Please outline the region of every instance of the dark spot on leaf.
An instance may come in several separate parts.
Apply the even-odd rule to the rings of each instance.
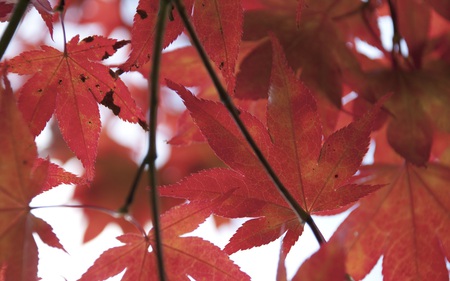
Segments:
[[[94,86],[98,89],[101,87],[99,86],[101,85],[97,84]]]
[[[144,19],[148,17],[147,12],[146,12],[143,10],[138,9],[137,12],[137,14],[141,17],[139,18]]]
[[[338,178],[339,177],[337,173],[336,175],[335,173],[334,178]]]
[[[80,74],[80,76],[79,76],[81,81],[84,83],[85,82],[87,78],[84,74]]]
[[[44,91],[42,89],[38,89],[38,93],[40,93]]]
[[[219,66],[219,70],[222,70],[224,66],[224,62],[222,62],[224,61],[220,62]]]
[[[113,79],[117,79],[116,74],[113,70],[109,69],[109,73],[110,75]]]
[[[27,165],[28,163],[28,161],[27,160],[23,160],[22,163],[23,165]]]
[[[111,55],[106,52],[105,53],[101,59],[104,60],[110,57]]]
[[[94,38],[93,36],[90,36],[85,38],[81,41],[83,41],[87,43],[91,42],[95,39]]]
[[[92,121],[88,121],[89,124],[92,124]]]
[[[118,106],[114,104],[113,91],[108,91],[101,102],[101,104],[111,109],[115,115],[118,115],[120,112],[121,108]]]
[[[64,80],[59,79],[58,84],[61,85],[63,81]]]
[[[121,40],[117,42],[112,46],[115,51],[116,49],[116,51],[122,47],[132,42],[129,40]]]

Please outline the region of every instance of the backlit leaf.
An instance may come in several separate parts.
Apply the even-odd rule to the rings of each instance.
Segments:
[[[240,116],[261,150],[291,194],[308,213],[328,212],[347,206],[362,197],[379,188],[379,186],[362,186],[350,184],[352,175],[356,172],[367,149],[372,124],[379,110],[379,104],[359,120],[331,135],[322,146],[322,133],[317,119],[317,110],[314,98],[296,78],[288,67],[279,43],[273,38],[274,52],[272,82],[268,105],[268,130],[259,120],[241,109]],[[280,236],[282,227],[287,231],[283,246],[287,253],[302,231],[303,227],[287,204],[276,191],[261,164],[227,112],[224,106],[214,102],[198,99],[180,85],[168,81],[168,86],[177,91],[184,101],[188,109],[210,145],[216,153],[230,168],[229,170],[209,170],[189,177],[179,184],[162,189],[162,194],[194,200],[209,200],[232,189],[236,189],[224,203],[216,210],[216,214],[228,217],[259,217],[245,222],[224,249],[229,253],[269,243]]]
[[[178,206],[165,213],[161,218],[161,233],[163,241],[163,250],[168,280],[189,280],[187,276],[191,276],[197,280],[249,280],[248,276],[239,269],[220,248],[198,237],[180,237],[180,235],[192,231],[211,214],[211,210],[215,204],[223,200],[219,198],[210,202],[192,203]],[[143,280],[158,280],[155,255],[152,249],[154,241],[154,234],[152,229],[147,237],[143,237],[136,234],[125,234],[117,238],[125,245],[106,250],[95,262],[81,278],[80,281],[91,280],[102,280],[115,275],[126,269],[122,280]]]
[[[112,55],[127,42],[96,36],[90,36],[79,42],[79,37],[75,36],[66,46],[66,52],[61,52],[49,46],[42,46],[42,50],[25,52],[9,61],[9,71],[23,75],[28,74],[34,74],[21,89],[19,93],[19,107],[28,123],[32,133],[36,136],[40,133],[54,112],[57,118],[62,135],[70,148],[81,161],[86,169],[86,176],[88,180],[92,180],[94,175],[94,168],[101,125],[98,104],[102,104],[111,109],[114,114],[127,121],[140,124],[145,127],[145,117],[132,98],[125,84],[107,67],[97,62]]]
[[[344,246],[347,252],[347,272],[357,280],[363,278],[377,262],[383,254],[383,275],[385,281],[398,280],[448,280],[449,276],[445,260],[449,258],[450,248],[449,232],[450,228],[450,205],[448,187],[450,171],[447,167],[436,164],[429,164],[427,168],[419,168],[410,164],[398,165],[385,165],[364,166],[359,177],[364,184],[390,183],[372,195],[362,200],[360,206],[354,211],[349,216],[338,229],[335,235],[339,236],[346,235]]]

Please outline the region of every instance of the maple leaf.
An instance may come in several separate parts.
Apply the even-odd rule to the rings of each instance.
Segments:
[[[196,0],[194,8],[193,23],[198,34],[199,39],[211,59],[221,71],[227,81],[229,93],[233,93],[235,81],[235,65],[238,55],[242,33],[243,11],[240,0],[216,0],[212,1]]]
[[[394,150],[406,160],[418,166],[425,165],[429,159],[435,135],[442,132],[449,132],[450,128],[448,120],[450,112],[444,105],[449,102],[449,83],[447,78],[450,72],[449,62],[445,59],[446,55],[444,49],[448,49],[446,40],[442,38],[443,33],[448,34],[448,24],[440,22],[439,16],[434,13],[428,1],[411,3],[403,0],[397,2],[391,7],[393,15],[397,24],[394,36],[394,48],[391,53],[384,52],[385,57],[378,61],[363,59],[359,60],[363,70],[360,77],[355,76],[350,83],[355,91],[363,98],[372,102],[387,93],[392,93],[392,97],[385,105],[391,117],[387,119],[387,139]],[[403,37],[407,45],[407,50],[399,44]],[[403,10],[407,5],[409,13],[396,13],[395,11]],[[436,47],[434,42],[440,42],[441,47]]]
[[[232,262],[227,255],[216,246],[198,237],[181,237],[179,236],[192,231],[211,214],[211,209],[223,199],[216,200],[178,205],[161,216],[161,232],[166,274],[169,280],[188,280],[188,275],[197,280],[250,280],[247,274],[240,271],[239,267]],[[89,280],[103,280],[109,277],[116,275],[126,269],[122,280],[126,281],[151,280],[157,280],[158,276],[154,251],[148,252],[154,245],[154,231],[151,230],[147,238],[136,234],[125,234],[117,238],[126,245],[107,250],[100,256],[81,278],[80,281]]]
[[[36,9],[39,13],[44,21],[49,31],[51,38],[53,38],[53,18],[54,18],[53,14],[53,10],[48,0],[32,0],[31,2]]]
[[[267,112],[267,129],[260,121],[245,111],[240,110],[240,117],[279,177],[291,194],[308,213],[324,213],[347,206],[380,186],[359,186],[350,183],[351,177],[357,170],[367,150],[372,123],[379,110],[379,105],[370,111],[364,117],[331,135],[322,145],[322,134],[315,101],[305,86],[296,79],[294,74],[288,66],[280,45],[276,40],[272,39],[274,51],[272,81]],[[303,226],[284,200],[278,194],[259,161],[229,115],[225,107],[215,102],[197,99],[182,86],[169,81],[168,86],[177,91],[210,145],[216,153],[231,169],[215,169],[201,172],[187,178],[176,185],[163,188],[160,194],[194,200],[204,200],[227,192],[231,189],[238,188],[216,211],[216,214],[227,217],[258,217],[248,221],[239,229],[225,249],[229,253],[268,243],[280,236],[281,227],[285,224],[287,232],[283,244],[286,254],[303,230]]]
[[[34,74],[19,91],[19,107],[30,127],[31,131],[35,136],[40,133],[51,116],[55,112],[63,138],[70,148],[81,161],[86,169],[86,178],[92,180],[100,130],[101,128],[99,111],[97,103],[103,104],[124,120],[145,126],[145,117],[132,98],[125,84],[107,67],[97,62],[112,55],[127,42],[96,36],[90,36],[79,42],[79,36],[75,36],[66,46],[66,52],[61,52],[49,46],[42,46],[42,50],[25,52],[9,61],[9,71],[23,75],[28,74]]]
[[[366,184],[382,183],[390,184],[370,196],[362,200],[359,206],[340,226],[331,240],[344,236],[344,246],[347,252],[347,270],[350,275],[357,280],[362,279],[378,261],[379,257],[383,255],[383,272],[384,280],[448,280],[449,276],[445,261],[449,259],[450,247],[450,200],[448,188],[450,169],[442,165],[430,163],[427,168],[416,167],[408,163],[401,165],[383,164],[361,167],[360,181]]]
[[[139,69],[141,66],[150,60],[154,48],[155,30],[160,0],[140,0],[136,12],[131,32],[131,44],[132,50],[128,59],[120,68],[124,71]],[[167,47],[171,43],[182,33],[184,27],[178,15],[172,13],[173,19],[167,23],[164,35],[163,48]],[[192,0],[184,1],[184,3],[187,11],[189,12],[192,6]]]
[[[0,152],[2,156],[0,160],[0,266],[3,272],[5,280],[37,280],[37,268],[38,256],[36,243],[33,237],[33,233],[37,234],[43,242],[50,246],[64,250],[49,224],[31,214],[29,204],[33,197],[52,187],[63,183],[80,182],[75,176],[63,170],[54,164],[42,159],[37,159],[37,151],[33,136],[29,131],[28,127],[17,107],[8,81],[5,78],[5,89],[1,88],[0,93]]]
[[[299,3],[295,1],[264,1],[265,8],[247,11],[244,15],[244,29],[243,40],[252,41],[267,37],[269,32],[276,34],[285,49],[289,64],[295,71],[301,70],[301,76],[306,85],[315,91],[329,97],[337,107],[341,105],[343,73],[359,68],[353,55],[346,46],[342,31],[336,27],[333,17],[341,15],[342,11],[347,12],[352,10],[354,5],[361,5],[361,1],[346,1],[337,5],[335,1],[321,1],[319,5],[316,1],[312,1],[302,13],[300,25],[296,24],[296,13]],[[236,89],[236,96],[240,98],[265,98],[270,82],[272,50],[268,41],[249,54],[243,61],[237,76]]]
[[[387,137],[389,143],[398,154],[408,161],[419,166],[424,165],[429,159],[433,141],[434,131],[448,132],[450,128],[450,112],[445,105],[450,101],[448,76],[450,67],[429,60],[425,69],[417,69],[408,71],[399,69],[378,69],[365,74],[365,80],[359,92],[364,99],[372,101],[389,92],[393,93],[391,98],[385,106],[391,116],[388,120]]]

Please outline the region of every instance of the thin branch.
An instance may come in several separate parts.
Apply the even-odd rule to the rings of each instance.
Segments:
[[[161,229],[160,225],[159,210],[159,192],[157,186],[156,173],[156,160],[157,156],[156,143],[156,136],[157,118],[159,99],[159,79],[160,65],[166,21],[168,14],[170,1],[166,0],[160,0],[160,6],[155,31],[155,38],[153,50],[152,65],[149,80],[150,99],[149,114],[149,147],[146,159],[149,165],[148,173],[150,186],[150,202],[152,210],[153,222],[153,226],[155,234],[155,250],[157,258],[159,277],[160,281],[165,281],[166,279],[162,247]]]
[[[119,208],[118,212],[125,214],[129,213],[129,207],[132,205],[137,188],[147,163],[146,159],[144,159],[139,167],[132,184],[129,193],[125,202],[123,206]]]
[[[257,145],[240,118],[239,113],[233,102],[220,81],[212,66],[208,57],[201,44],[191,23],[184,7],[180,0],[173,0],[177,10],[191,38],[193,44],[200,56],[202,61],[208,72],[217,90],[222,102],[228,110],[242,133],[261,163],[282,196],[299,218],[301,222],[307,223],[311,228],[319,244],[325,243],[326,241],[310,215],[303,209],[289,192],[280,180]]]
[[[122,218],[128,222],[134,225],[144,237],[148,237],[147,236],[146,232],[142,226],[133,216],[129,215],[125,215],[122,213],[116,211],[101,207],[92,205],[78,205],[62,204],[64,205],[42,206],[30,207],[31,210],[43,209],[48,208],[74,208],[89,209],[101,212],[109,215],[115,218]]]
[[[18,25],[24,14],[30,1],[31,0],[20,0],[15,6],[13,13],[7,26],[0,40],[0,60],[2,59],[5,52],[18,26]]]

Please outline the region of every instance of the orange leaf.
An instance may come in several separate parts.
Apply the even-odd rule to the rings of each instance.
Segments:
[[[0,267],[4,280],[18,280],[22,281],[37,280],[37,268],[38,256],[36,244],[32,233],[38,234],[42,241],[52,247],[63,248],[49,224],[31,214],[29,204],[33,197],[50,188],[63,182],[70,182],[77,181],[76,177],[66,172],[45,160],[37,159],[37,151],[33,136],[30,132],[26,123],[18,109],[8,82],[5,78],[6,90],[1,87],[0,92],[0,153],[3,157],[0,157]]]
[[[361,182],[369,184],[382,183],[389,183],[389,185],[361,201],[360,205],[343,223],[338,229],[332,240],[346,235],[344,246],[347,252],[347,269],[349,274],[357,280],[362,279],[376,263],[379,258],[383,255],[383,275],[385,281],[402,280],[448,280],[448,271],[444,260],[449,258],[450,248],[450,199],[448,191],[448,185],[450,172],[449,168],[436,164],[429,164],[427,168],[421,168],[408,164],[398,166],[385,164],[363,167],[360,174]]]

